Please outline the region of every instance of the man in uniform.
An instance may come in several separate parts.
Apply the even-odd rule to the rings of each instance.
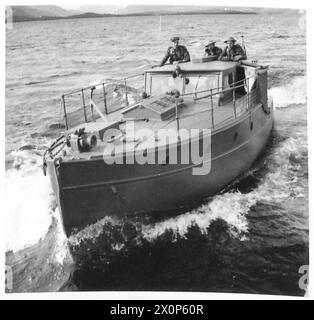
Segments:
[[[234,43],[237,41],[232,37],[230,37],[225,41],[224,41],[227,45],[223,51],[218,58],[218,60],[227,61],[236,61],[243,60],[247,59],[246,54],[242,47],[238,44]]]
[[[216,41],[210,41],[205,47],[205,51],[204,56],[220,56],[221,52],[222,54],[222,49],[216,46],[215,45]]]
[[[176,61],[177,62],[189,62],[190,60],[190,56],[188,51],[186,47],[181,45],[179,45],[179,37],[172,37],[171,40],[173,42],[173,46],[172,46],[168,48],[166,53],[159,66],[163,66],[168,60],[169,58],[169,63],[171,64]]]

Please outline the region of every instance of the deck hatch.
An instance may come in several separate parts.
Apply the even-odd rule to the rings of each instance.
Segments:
[[[163,121],[175,114],[175,102],[173,98],[169,96],[159,96],[152,99],[148,99],[137,105],[136,107],[128,109],[122,112],[125,119],[138,119],[144,117],[150,119],[154,119]]]

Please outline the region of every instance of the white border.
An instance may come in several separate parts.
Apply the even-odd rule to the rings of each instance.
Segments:
[[[309,57],[314,57],[313,42],[314,38],[313,34],[314,26],[314,11],[310,1],[302,0],[297,1],[287,0],[282,0],[274,2],[273,0],[215,0],[155,0],[151,1],[145,0],[109,0],[103,1],[97,0],[93,0],[92,4],[100,4],[125,6],[129,4],[183,5],[197,5],[238,6],[306,9],[307,13],[307,87],[308,99],[307,103],[308,121],[309,170],[309,179],[310,205],[309,209],[310,235],[310,274],[312,274],[313,266],[312,234],[313,226],[312,220],[310,217],[313,207],[313,181],[312,177],[313,169],[313,132],[312,128],[314,116],[313,103],[313,85],[314,81],[313,74],[313,61]],[[133,299],[147,300],[154,299],[158,300],[165,299],[174,299],[178,300],[185,299],[217,299],[222,300],[231,299],[248,300],[246,299],[259,300],[269,299],[274,300],[284,300],[305,299],[301,297],[276,296],[249,294],[209,293],[162,292],[78,292],[44,293],[24,293],[4,294],[4,242],[1,237],[0,280],[0,299],[10,300],[13,299],[47,299],[51,300],[60,299],[85,299],[110,300],[114,299],[118,300]],[[43,0],[29,1],[14,0],[1,2],[0,19],[2,25],[0,33],[1,45],[0,54],[2,67],[5,67],[5,31],[4,20],[5,5],[49,5],[53,4],[65,7],[76,7],[83,4],[87,4],[87,0]],[[0,193],[2,197],[1,206],[1,210],[6,210],[4,205],[5,201],[4,185],[5,177],[4,165],[5,161],[5,145],[4,141],[5,137],[5,72],[1,72],[1,119],[0,123],[1,133],[0,143],[1,149],[1,170],[0,174],[1,188]],[[311,291],[311,282],[309,288],[309,300],[314,296]],[[0,222],[0,227],[3,228],[3,222]],[[3,236],[2,230],[0,229],[0,235]]]

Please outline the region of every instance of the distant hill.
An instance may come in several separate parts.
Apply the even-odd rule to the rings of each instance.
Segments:
[[[175,11],[159,10],[157,11],[151,11],[137,12],[125,14],[121,14],[118,16],[141,16],[172,15],[211,15],[230,14],[257,14],[256,12],[252,11],[229,10],[201,10],[185,11],[181,11],[177,12]]]
[[[15,21],[18,19],[28,20],[34,18],[40,18],[44,16],[49,17],[64,17],[70,15],[70,13],[66,10],[60,7],[56,6],[43,6],[37,5],[39,6],[11,6],[13,15],[13,21]]]
[[[118,14],[123,15],[153,14],[186,14],[190,13],[195,14],[199,13],[206,14],[220,14],[224,13],[228,14],[235,13],[279,13],[296,11],[292,9],[268,8],[246,7],[235,7],[213,6],[202,6],[180,5],[182,6],[172,5],[167,6],[165,5],[131,5],[117,11]]]
[[[37,6],[11,6],[13,14],[13,22],[31,21],[38,20],[74,19],[79,18],[95,18],[108,17],[127,16],[160,15],[170,15],[183,14],[187,15],[198,14],[234,14],[281,13],[295,11],[297,10],[283,9],[260,8],[242,7],[203,6],[184,6],[146,5],[134,5],[123,8],[116,6],[101,5],[97,6],[90,5],[82,6],[77,10],[66,10],[58,6],[53,6],[39,5]]]
[[[62,19],[67,19],[84,18],[92,18],[107,17],[112,15],[110,14],[102,14],[91,12],[84,12],[86,13],[77,14],[65,17]]]
[[[39,10],[43,12],[45,16],[66,16],[70,15],[70,13],[69,11],[64,9],[61,7],[54,5],[39,5],[35,6],[29,6],[32,8],[36,10]]]

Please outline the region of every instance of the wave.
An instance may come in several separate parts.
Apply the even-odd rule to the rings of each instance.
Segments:
[[[29,150],[33,150],[37,148],[36,145],[32,144],[27,144],[23,145],[23,146],[19,148],[19,151]]]
[[[279,34],[275,32],[275,33],[272,34],[272,38],[283,39],[288,39],[291,37],[288,35]]]
[[[61,74],[53,74],[48,76],[48,78],[56,78],[63,77],[67,77],[75,75],[77,75],[81,74],[81,71],[72,71],[74,72],[70,72]]]
[[[13,266],[14,292],[57,291],[67,284],[73,272],[74,263],[67,244],[67,239],[64,232],[59,211],[47,176],[43,175],[41,168],[42,157],[27,147],[26,149],[12,152],[14,159],[13,167],[6,171],[6,207],[4,219],[5,223],[4,233],[6,254],[5,259],[6,264]]]
[[[5,246],[7,251],[10,250],[14,251],[19,250],[36,243],[45,236],[52,222],[52,213],[56,206],[51,187],[48,178],[43,175],[41,168],[41,164],[42,158],[31,150],[21,150],[10,153],[14,159],[12,168],[6,171],[5,192],[6,190],[6,207],[4,220],[6,225],[5,230],[5,237],[6,241]]]
[[[269,89],[269,93],[273,98],[274,106],[277,108],[282,108],[287,107],[291,105],[298,104],[306,104],[307,99],[306,86],[306,77],[302,76],[299,77],[295,77],[287,84]]]
[[[104,232],[108,233],[108,225],[111,229],[113,235],[116,230],[123,230],[124,226],[128,224],[132,226],[137,233],[136,238],[137,245],[141,245],[144,240],[151,242],[155,241],[171,230],[173,242],[177,240],[185,237],[191,227],[195,226],[199,228],[202,234],[207,234],[208,229],[212,222],[218,219],[224,220],[229,225],[229,233],[233,236],[245,241],[245,234],[247,231],[247,224],[245,219],[245,215],[253,203],[243,203],[239,201],[241,196],[239,192],[217,195],[212,201],[210,201],[194,210],[156,223],[145,223],[145,218],[139,220],[139,217],[105,217],[96,223],[89,226],[80,231],[69,238],[69,242],[72,247],[78,246],[82,243],[92,239],[93,244]],[[124,247],[124,243],[117,241],[120,237],[120,234],[112,243],[112,249],[119,251]],[[121,239],[125,240],[124,235]]]
[[[41,80],[43,81],[31,81],[24,84],[27,86],[38,84],[44,83],[48,82],[45,80]]]
[[[67,77],[81,74],[81,72],[79,71],[75,71],[73,72],[66,73],[60,74],[55,74],[49,75],[48,74],[47,79],[51,79],[58,78]],[[27,86],[30,86],[40,84],[46,83],[49,81],[47,80],[40,80],[36,81],[30,81],[24,84]]]
[[[241,240],[245,240],[245,234],[248,230],[248,226],[245,217],[251,207],[254,203],[250,201],[246,202],[241,201],[242,194],[239,192],[227,193],[216,196],[205,204],[190,212],[184,214],[177,217],[171,218],[165,221],[157,223],[151,226],[145,226],[142,232],[144,238],[150,241],[153,241],[168,230],[173,231],[175,241],[179,235],[183,239],[191,226],[197,226],[200,230],[202,234],[207,234],[208,228],[212,222],[218,219],[224,220],[227,224],[229,228],[229,232],[233,237],[237,237]]]

